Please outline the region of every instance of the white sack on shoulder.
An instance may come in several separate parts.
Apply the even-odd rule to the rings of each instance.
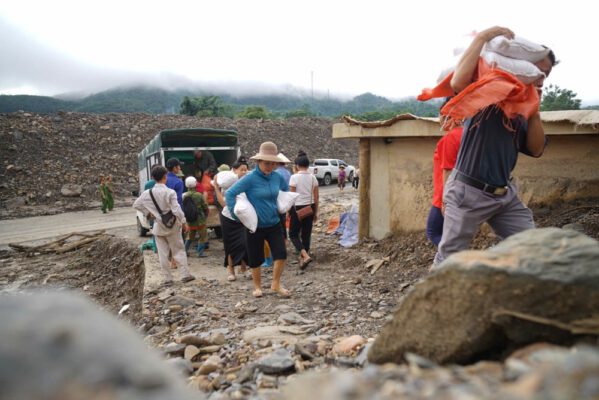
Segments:
[[[277,209],[280,214],[285,214],[294,206],[297,199],[300,193],[293,192],[289,192],[279,191],[277,199]]]
[[[236,198],[236,203],[234,208],[234,212],[237,217],[241,223],[253,233],[257,230],[258,218],[256,212],[254,208],[247,198],[246,194],[241,192]]]
[[[485,44],[485,51],[493,52],[510,58],[527,61],[533,63],[537,63],[546,57],[549,53],[549,49],[541,45],[532,42],[516,35],[513,40],[503,36],[497,36]]]
[[[232,186],[233,184],[237,182],[238,178],[238,177],[234,172],[230,171],[223,171],[216,174],[215,178],[217,183],[219,187],[225,190]]]
[[[496,53],[485,51],[482,55],[485,61],[491,66],[502,70],[516,76],[522,83],[527,85],[546,75],[541,70],[532,63],[524,60],[520,60],[506,57]]]

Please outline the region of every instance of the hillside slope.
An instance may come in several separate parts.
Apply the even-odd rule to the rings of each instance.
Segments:
[[[355,164],[358,158],[358,142],[351,140],[332,140],[331,135],[333,120],[322,118],[295,118],[284,120],[258,120],[215,118],[200,118],[176,115],[62,113],[46,115],[21,113],[0,114],[0,218],[29,214],[26,209],[18,206],[46,205],[67,209],[85,208],[98,199],[96,188],[99,174],[113,174],[116,199],[130,196],[132,191],[138,189],[137,168],[137,154],[161,129],[203,127],[234,129],[238,131],[243,154],[250,156],[256,153],[261,142],[273,140],[291,160],[300,148],[306,151],[312,159],[320,157],[340,158]],[[60,194],[61,187],[67,183],[83,186],[82,197],[65,197]]]

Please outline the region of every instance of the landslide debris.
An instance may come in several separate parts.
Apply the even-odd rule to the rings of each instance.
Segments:
[[[331,135],[333,120],[325,118],[307,117],[282,120],[261,120],[218,118],[201,118],[179,115],[158,115],[117,113],[109,114],[94,114],[63,112],[47,115],[19,112],[8,114],[0,114],[0,219],[41,214],[49,214],[98,206],[99,196],[97,192],[98,174],[112,174],[117,205],[130,200],[132,191],[138,190],[137,154],[160,131],[165,129],[203,127],[238,130],[242,153],[250,156],[257,153],[260,143],[269,140],[274,141],[289,158],[293,158],[299,149],[306,151],[312,158],[322,157],[341,158],[355,165],[358,157],[358,143],[354,140],[332,140]]]

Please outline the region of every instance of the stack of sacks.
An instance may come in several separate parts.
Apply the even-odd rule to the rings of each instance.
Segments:
[[[534,64],[545,58],[549,54],[549,49],[541,45],[536,44],[525,39],[517,36],[513,39],[509,39],[504,36],[498,36],[487,42],[481,55],[487,64],[502,70],[516,76],[523,83],[527,85],[546,75]]]

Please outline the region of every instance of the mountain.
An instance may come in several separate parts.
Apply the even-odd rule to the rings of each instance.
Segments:
[[[177,114],[184,96],[195,97],[217,94],[225,104],[231,105],[237,112],[250,105],[266,107],[275,117],[282,117],[301,111],[306,115],[333,117],[345,114],[364,117],[368,119],[381,119],[403,112],[409,112],[423,116],[433,116],[437,115],[440,102],[434,101],[423,103],[411,98],[393,102],[386,98],[369,93],[365,93],[346,101],[331,97],[315,97],[299,94],[270,94],[237,96],[210,92],[200,89],[189,90],[181,89],[171,91],[153,87],[138,86],[112,89],[81,98],[70,96],[53,97],[21,95],[0,95],[0,113],[10,113],[20,110],[39,113],[53,113],[60,110],[67,111],[98,113],[124,113],[139,112],[151,114]]]

